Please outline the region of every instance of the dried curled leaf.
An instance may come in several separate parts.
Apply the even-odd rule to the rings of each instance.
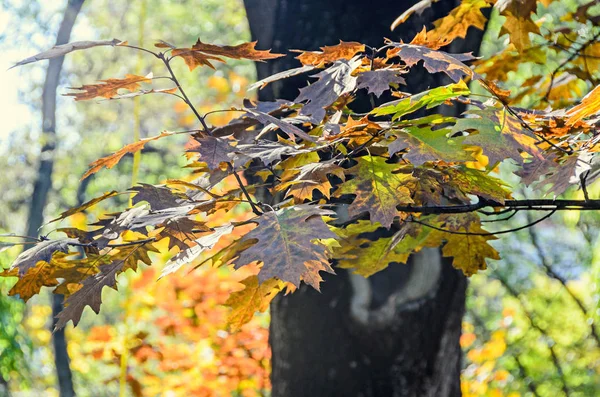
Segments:
[[[298,50],[293,50],[296,52],[302,52],[297,58],[304,66],[322,67],[326,64],[333,63],[340,60],[351,60],[357,53],[365,51],[365,45],[357,42],[346,42],[340,41],[339,45],[321,47],[321,51],[307,51],[303,52]]]
[[[90,167],[86,173],[82,176],[82,180],[95,173],[104,167],[108,169],[113,167],[127,154],[132,154],[143,149],[146,143],[168,136],[173,134],[168,132],[162,132],[160,135],[148,138],[142,139],[140,141],[134,142],[125,146],[116,152],[108,156],[96,160],[90,164]]]
[[[113,79],[101,80],[100,84],[84,85],[80,87],[70,87],[70,89],[82,91],[83,92],[69,93],[64,96],[73,96],[76,101],[89,100],[98,97],[103,97],[109,99],[117,97],[119,89],[124,89],[130,91],[134,91],[139,89],[142,83],[152,83],[152,73],[146,76],[142,76],[127,74],[125,78],[121,79]]]
[[[234,59],[245,59],[257,61],[261,61],[278,58],[284,56],[284,54],[271,53],[270,50],[255,50],[256,42],[249,42],[234,46],[222,46],[204,43],[199,40],[190,48],[177,48],[172,50],[172,55],[182,57],[188,66],[190,70],[194,70],[196,67],[204,65],[214,68],[211,61],[216,61],[225,62],[221,57],[226,57]]]
[[[56,46],[55,46],[48,50],[27,58],[18,62],[9,69],[16,67],[46,59],[50,59],[62,56],[74,51],[86,49],[99,46],[114,46],[124,42],[117,39],[112,40],[86,41],[79,41]]]

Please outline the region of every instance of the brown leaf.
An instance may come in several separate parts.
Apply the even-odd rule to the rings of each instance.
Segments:
[[[391,84],[407,84],[403,77],[399,76],[399,74],[407,72],[403,70],[393,69],[378,69],[380,70],[369,71],[359,74],[357,80],[357,89],[366,88],[370,94],[372,93],[379,97],[386,91],[388,90]]]
[[[140,202],[145,201],[149,203],[152,210],[163,210],[168,208],[177,207],[187,202],[189,198],[184,194],[175,192],[167,187],[151,185],[150,184],[140,183],[140,184],[129,189],[131,191],[136,192],[135,196],[132,199],[132,205],[135,205]]]
[[[52,255],[56,252],[63,252],[65,253],[69,251],[69,245],[79,244],[79,240],[74,238],[64,238],[66,239],[48,240],[42,241],[31,248],[25,251],[18,256],[10,267],[11,270],[17,268],[18,270],[19,276],[23,276],[31,268],[35,267],[37,263],[41,261],[46,262],[50,262]]]
[[[413,203],[408,185],[414,178],[409,174],[399,174],[393,173],[398,168],[398,164],[387,164],[385,158],[374,156],[363,156],[358,159],[358,164],[348,170],[348,174],[354,175],[354,178],[342,184],[336,194],[352,194],[356,196],[348,210],[350,216],[355,217],[365,212],[369,212],[371,222],[379,222],[382,226],[389,228],[398,213],[396,206],[403,204],[409,204]]]
[[[328,179],[327,175],[332,174],[343,180],[345,179],[344,170],[339,166],[333,163],[312,163],[300,167],[295,171],[299,174],[292,179],[282,183],[276,187],[275,191],[283,191],[287,189],[287,196],[293,196],[301,202],[306,199],[312,199],[313,190],[318,189],[325,197],[330,198],[331,184]]]
[[[50,59],[62,56],[74,51],[86,49],[99,46],[114,46],[124,42],[117,39],[112,40],[88,41],[79,41],[56,46],[55,46],[48,50],[37,54],[31,57],[25,59],[18,62],[9,69],[11,69],[15,67],[47,59]]]
[[[233,46],[222,46],[203,43],[199,40],[190,48],[174,49],[172,52],[173,56],[178,56],[183,57],[190,70],[194,70],[197,66],[206,65],[214,69],[210,61],[213,60],[224,62],[221,57],[226,57],[234,59],[247,59],[256,61],[260,61],[282,57],[284,54],[271,53],[270,50],[255,50],[256,41]]]
[[[297,50],[291,50],[294,52],[302,52],[297,58],[304,66],[308,65],[316,67],[322,67],[328,63],[332,63],[339,60],[351,60],[357,53],[365,51],[365,45],[357,42],[346,42],[340,41],[339,45],[321,47],[321,51],[308,51],[304,52]]]
[[[391,43],[395,48],[388,50],[388,57],[399,56],[407,66],[411,67],[423,60],[423,65],[428,72],[433,73],[444,72],[455,82],[459,82],[465,75],[472,77],[476,77],[474,73],[464,62],[478,59],[470,53],[458,54],[450,54],[442,51],[438,51],[425,47],[411,44]]]
[[[226,163],[231,162],[235,148],[228,143],[226,139],[205,135],[198,135],[193,138],[198,144],[187,150],[187,152],[194,152],[200,154],[199,160],[206,163],[208,168],[211,170],[218,169],[221,163]]]
[[[271,75],[250,85],[247,90],[252,90],[257,88],[261,89],[270,83],[311,71],[315,69],[315,67],[310,65],[306,65],[301,67],[287,70]]]
[[[240,243],[255,243],[240,253],[238,259],[233,260],[236,269],[254,262],[263,262],[258,277],[260,283],[272,278],[277,278],[285,282],[289,282],[298,288],[301,279],[319,291],[320,280],[319,271],[333,272],[328,260],[325,246],[311,241],[321,239],[336,238],[335,234],[331,232],[320,216],[333,215],[332,211],[324,210],[314,205],[299,205],[265,213],[252,219],[258,226],[241,238]]]
[[[160,278],[161,278],[176,271],[185,264],[189,264],[197,258],[203,252],[214,247],[221,237],[231,233],[233,229],[233,227],[230,223],[214,229],[214,232],[199,238],[194,241],[194,245],[183,251],[181,251],[170,259],[165,265],[161,273]]]
[[[91,207],[104,200],[115,196],[119,194],[117,191],[108,192],[101,196],[88,201],[78,207],[72,208],[60,214],[60,216],[50,221],[49,224],[66,218],[76,213],[82,212]]]
[[[102,97],[110,99],[118,96],[118,89],[124,89],[134,91],[139,89],[141,83],[152,83],[152,73],[146,76],[142,76],[127,74],[125,78],[121,79],[113,79],[101,80],[100,84],[84,85],[80,87],[70,87],[70,89],[78,90],[84,92],[69,93],[64,96],[73,96],[76,101],[89,100],[98,97]]]
[[[312,121],[317,124],[321,122],[324,118],[326,113],[325,109],[339,99],[340,96],[351,92],[355,89],[357,78],[351,74],[361,63],[360,59],[354,59],[350,60],[342,60],[336,61],[333,65],[314,76],[320,79],[318,81],[304,88],[300,89],[300,95],[293,101],[297,103],[307,102],[300,111],[300,115],[309,116]]]
[[[315,142],[315,138],[312,137],[302,130],[294,125],[272,116],[256,109],[245,109],[248,113],[247,117],[253,118],[257,120],[261,123],[265,125],[273,124],[289,135],[304,139],[310,142]]]

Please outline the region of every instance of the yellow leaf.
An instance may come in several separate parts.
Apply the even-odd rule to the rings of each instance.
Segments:
[[[228,316],[228,323],[232,330],[239,330],[241,326],[250,321],[256,311],[264,312],[268,307],[271,301],[282,289],[285,283],[277,279],[273,278],[266,280],[260,284],[257,276],[253,275],[241,281],[245,287],[243,290],[232,293],[224,304],[231,307],[232,309]]]

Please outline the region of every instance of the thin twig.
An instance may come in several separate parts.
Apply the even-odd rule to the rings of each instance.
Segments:
[[[440,231],[451,234],[461,235],[488,236],[494,236],[496,235],[510,233],[522,230],[533,226],[549,218],[554,214],[556,210],[553,211],[538,219],[525,225],[515,228],[508,229],[495,232],[469,232],[455,231],[438,227],[424,222],[419,221],[413,218],[411,219],[407,219],[406,222],[411,222],[415,223]]]

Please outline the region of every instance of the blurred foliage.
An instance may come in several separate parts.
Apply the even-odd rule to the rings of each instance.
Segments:
[[[565,211],[533,228],[513,233],[493,243],[494,247],[503,253],[503,259],[494,263],[487,272],[471,277],[461,341],[465,356],[462,384],[463,395],[467,397],[532,396],[596,396],[600,387],[600,333],[597,325],[600,319],[600,230],[600,215],[592,211],[587,212]],[[511,105],[543,108],[549,104],[556,108],[584,96],[592,87],[581,80],[570,78],[567,88],[557,83],[547,96],[551,74],[571,55],[560,47],[561,38],[554,42],[543,40],[541,36],[533,35],[533,49],[539,53],[528,62],[519,62],[507,76],[502,87],[511,91]],[[585,0],[551,1],[546,9],[539,6],[536,23],[542,32],[574,29],[579,35],[578,40],[584,41],[597,27],[588,22],[584,27],[573,16],[581,6],[592,2]],[[499,59],[508,47],[506,36],[499,36],[502,18],[495,9],[481,47],[483,59]],[[506,228],[521,226],[531,221],[526,215],[517,213]],[[600,196],[600,183],[587,187],[592,197]],[[518,193],[527,199],[535,196],[531,189],[521,188]],[[584,199],[582,192],[567,192],[565,198]],[[557,73],[557,78],[574,72],[576,68],[570,66]],[[507,167],[500,171],[504,180],[511,180],[511,168]],[[593,5],[588,10],[589,15],[600,15],[600,7]],[[597,68],[593,68],[590,80],[598,79]],[[519,180],[513,174],[514,187]],[[587,55],[598,56],[588,50]]]

